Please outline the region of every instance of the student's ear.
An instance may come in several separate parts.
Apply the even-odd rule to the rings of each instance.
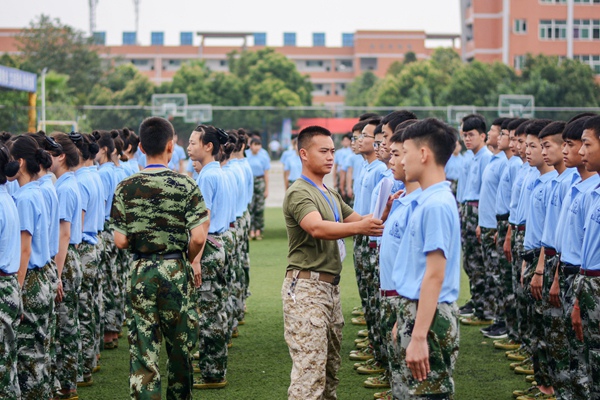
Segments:
[[[306,149],[302,148],[297,152],[302,160],[307,160],[307,153]]]
[[[145,150],[144,150],[142,145],[140,140],[139,147],[140,151],[144,154],[146,154]]]
[[[174,146],[174,142],[172,140],[167,143],[166,149],[168,153],[173,153]]]

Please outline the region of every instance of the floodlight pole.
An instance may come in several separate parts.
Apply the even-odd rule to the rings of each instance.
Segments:
[[[41,86],[42,94],[42,129],[45,133],[46,131],[46,101],[45,82],[46,74],[48,69],[46,66],[42,71],[42,88]]]

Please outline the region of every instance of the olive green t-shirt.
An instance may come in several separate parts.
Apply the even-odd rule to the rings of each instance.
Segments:
[[[341,274],[342,267],[337,240],[326,240],[316,239],[301,228],[300,223],[305,216],[311,212],[318,211],[324,220],[335,222],[335,217],[332,209],[320,190],[303,179],[298,179],[290,186],[285,195],[283,206],[283,211],[285,219],[289,243],[288,264],[287,269],[303,269],[334,274]],[[337,192],[329,189],[326,194],[330,200],[334,200],[340,219],[340,223],[354,212],[352,208],[345,203]]]
[[[200,225],[208,219],[208,212],[198,186],[195,181],[188,176],[182,175],[167,169],[141,171],[123,180],[116,188],[111,212],[111,216],[114,221],[114,229],[127,237],[129,241],[129,250],[133,252],[146,253],[166,253],[183,252],[187,250],[190,230]]]

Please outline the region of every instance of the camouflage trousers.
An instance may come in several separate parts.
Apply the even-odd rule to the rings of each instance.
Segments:
[[[130,274],[130,265],[132,261],[132,254],[127,250],[117,248],[117,256],[116,260],[117,276],[115,281],[115,285],[119,289],[115,295],[116,311],[116,321],[120,332],[126,317],[125,307],[126,303],[126,293],[127,281]]]
[[[49,375],[53,393],[60,388],[56,379],[56,345],[57,319],[55,313],[57,305],[56,301],[58,278],[58,273],[56,263],[54,259],[51,259],[48,267],[46,271],[50,287],[49,318],[49,329],[48,327],[50,347],[49,348],[49,357],[50,361],[48,366],[49,370]]]
[[[21,399],[21,394],[17,372],[18,338],[17,338],[21,315],[23,311],[22,304],[21,292],[16,274],[9,276],[0,276],[0,398],[8,400],[14,400]]]
[[[166,342],[168,387],[166,399],[191,399],[193,380],[192,351],[197,341],[198,316],[193,301],[193,273],[188,263],[184,260],[162,260],[140,259],[132,265],[128,291],[128,305],[130,318],[128,318],[128,334],[130,357],[130,398],[143,399],[161,399],[161,376],[159,366],[159,357],[163,336]]]
[[[250,281],[250,268],[249,245],[249,234],[250,230],[251,218],[249,211],[246,210],[242,218],[241,222],[243,234],[242,244],[241,259],[242,267],[244,271],[245,275],[245,279],[244,302],[250,295],[249,287]]]
[[[62,301],[56,304],[57,329],[55,342],[56,344],[56,378],[61,389],[68,390],[76,390],[76,386],[79,369],[79,356],[82,344],[81,339],[79,321],[79,293],[81,289],[82,276],[81,261],[78,253],[73,245],[69,245],[66,258],[61,277],[64,295]]]
[[[525,231],[518,231],[514,225],[513,228],[511,238],[512,274],[512,285],[513,289],[516,320],[511,320],[507,314],[507,325],[509,338],[521,343],[528,328],[528,322],[526,318],[526,312],[528,299],[521,283],[522,264],[523,262],[521,255],[524,250],[523,244]],[[507,303],[513,302],[512,296],[507,296]]]
[[[266,186],[264,177],[254,177],[254,185],[252,201],[250,206],[251,224],[251,230],[253,231],[257,230],[264,231],[264,224],[265,192]]]
[[[83,242],[79,245],[78,250],[81,262],[82,274],[81,289],[79,293],[79,322],[82,348],[80,362],[80,376],[89,376],[94,368],[97,364],[97,336],[96,317],[94,313],[94,300],[97,296],[98,252],[98,246],[87,242]]]
[[[387,361],[387,365],[384,365],[390,378],[390,382],[400,378],[399,374],[401,361],[399,357],[393,336],[393,328],[397,320],[397,312],[400,302],[400,296],[394,296],[390,297],[386,296],[381,296],[380,319],[380,330],[385,353],[384,357]],[[396,378],[392,377],[396,374]]]
[[[202,285],[198,293],[199,325],[199,334],[198,345],[200,357],[199,362],[199,368],[204,379],[220,381],[226,377],[228,353],[227,345],[230,335],[227,309],[228,297],[228,269],[226,263],[225,249],[222,236],[211,236],[217,245],[207,240],[201,260],[202,272]]]
[[[475,316],[479,318],[492,318],[492,312],[486,300],[485,295],[486,284],[485,277],[485,269],[483,259],[482,247],[477,238],[476,233],[476,229],[478,225],[478,207],[472,204],[465,204],[461,224],[461,233],[463,253],[463,266],[469,279],[470,288],[472,300],[475,310]]]
[[[291,381],[288,391],[288,399],[306,400],[317,399],[337,399],[337,389],[339,382],[338,373],[341,363],[341,352],[342,330],[344,323],[341,307],[339,286],[317,280],[315,272],[312,279],[297,279],[295,286],[290,288],[294,278],[285,278],[281,290],[283,302],[284,326],[284,335],[292,361]],[[291,289],[295,297],[291,297]]]
[[[361,235],[355,235],[353,239],[353,256],[354,266],[356,277],[359,295],[361,302],[362,311],[366,311],[367,305],[368,293],[364,276],[365,275],[364,268],[364,254],[369,249],[364,249],[365,236]]]
[[[497,318],[502,317],[499,313],[499,302],[501,294],[501,271],[499,263],[499,257],[495,240],[497,229],[490,229],[481,227],[481,245],[484,263],[484,279],[485,283],[484,296],[485,305],[483,310],[491,310],[489,315]]]
[[[560,319],[558,315],[551,320],[552,328],[548,335],[549,364],[553,384],[557,399],[586,399],[590,397],[587,376],[585,372],[585,364],[583,349],[583,343],[576,339],[571,320],[571,314],[575,300],[573,284],[577,274],[566,274],[562,266],[558,266],[561,306],[559,310],[551,310],[556,314],[560,314]]]
[[[500,319],[507,320],[511,320],[511,324],[517,318],[512,283],[512,266],[504,254],[504,241],[508,232],[508,221],[498,221],[498,237],[496,241],[496,252],[498,255],[498,268],[500,272],[500,280],[498,288],[498,297],[496,300],[496,314]],[[511,299],[512,303],[507,302],[507,298],[512,295]]]
[[[117,257],[117,249],[114,242],[112,231],[106,230],[102,232],[103,246],[103,251],[100,258],[99,273],[101,273],[104,317],[103,320],[104,332],[119,332],[121,328],[119,323],[118,308],[119,279]]]
[[[374,358],[386,366],[387,360],[382,356],[386,353],[382,348],[383,346],[380,328],[380,300],[381,302],[379,287],[379,249],[375,241],[370,241],[369,237],[365,235],[362,247],[364,249],[363,256],[364,263],[363,276],[364,287],[366,291],[366,307],[364,311],[364,316],[367,323],[368,335],[370,342],[374,352]]]
[[[234,258],[234,264],[235,278],[232,282],[232,296],[229,296],[234,299],[235,309],[235,320],[240,321],[244,319],[245,287],[246,289],[246,272],[245,272],[242,264],[243,240],[243,229],[241,225],[241,217],[238,217],[234,223],[234,228],[233,226],[232,231],[234,242],[234,248],[233,252]]]
[[[579,302],[582,324],[584,343],[583,353],[586,364],[586,375],[589,382],[590,398],[595,400],[600,399],[600,277],[595,277],[579,276],[575,283],[575,292]]]
[[[231,334],[234,328],[237,327],[237,316],[239,312],[239,306],[236,289],[236,281],[238,278],[239,272],[237,271],[238,265],[237,266],[238,260],[236,252],[235,253],[236,241],[233,230],[229,229],[221,235],[224,247],[225,255],[225,263],[227,274],[227,289],[228,295],[226,299],[226,305],[228,321],[227,340],[231,340]]]
[[[47,272],[49,263],[44,268],[28,269],[22,289],[23,316],[17,330],[18,352],[18,365],[17,363],[19,385],[21,390],[22,399],[44,399],[52,396],[52,387],[50,379],[50,364],[49,351],[50,347],[49,322],[50,297],[51,293]]]
[[[102,262],[104,251],[104,242],[103,237],[100,233],[97,237],[98,238],[97,249],[97,269],[95,287],[94,286],[93,309],[95,322],[96,332],[95,331],[96,354],[99,354],[103,347],[104,319],[104,304],[103,297],[104,275],[102,269]]]
[[[427,341],[429,349],[429,361],[431,370],[426,380],[420,382],[413,378],[411,371],[405,361],[407,348],[410,343],[417,313],[418,301],[410,300],[400,296],[397,314],[397,353],[401,361],[399,373],[393,375],[392,389],[394,398],[405,400],[418,399],[428,395],[445,395],[447,399],[452,399],[454,394],[454,386],[453,373],[459,350],[458,308],[455,303],[439,303],[427,336]]]

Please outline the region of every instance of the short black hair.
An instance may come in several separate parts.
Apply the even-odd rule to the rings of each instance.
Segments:
[[[402,136],[404,132],[408,127],[412,125],[418,121],[417,119],[409,119],[411,120],[406,120],[397,125],[391,138],[389,139],[391,143],[402,143],[403,141]]]
[[[171,123],[166,119],[159,117],[149,117],[142,121],[139,128],[139,137],[143,149],[148,156],[156,156],[162,154],[165,150],[168,142],[173,140],[174,133],[174,129]],[[101,147],[103,146],[99,143]]]
[[[568,119],[567,123],[570,123],[578,119],[586,117],[593,117],[598,116],[598,114],[591,112],[582,112],[584,113],[580,113],[574,116],[569,120]]]
[[[562,140],[562,134],[566,125],[566,121],[553,121],[547,125],[542,129],[538,135],[539,138],[541,139],[549,136],[560,135],[560,136]]]
[[[7,177],[5,173],[5,168],[8,163],[9,163],[10,159],[10,152],[6,146],[2,143],[0,141],[0,185],[4,185],[7,181]]]
[[[528,121],[528,119],[524,118],[517,118],[519,119],[514,119],[510,122],[508,124],[507,129],[510,131],[516,130],[520,125]]]
[[[599,139],[600,137],[600,116],[596,115],[598,116],[591,117],[587,120],[584,126],[584,130],[592,130]]]
[[[346,134],[345,134],[342,139],[347,139],[352,140],[352,134],[351,132]]]
[[[301,130],[298,135],[298,149],[307,149],[313,137],[318,136],[326,136],[331,137],[331,132],[327,129],[320,126],[315,125],[313,126],[309,126]]]
[[[352,132],[353,132],[357,131],[362,132],[363,128],[367,125],[367,122],[365,121],[361,121],[357,123],[352,127]]]
[[[380,116],[378,114],[374,113],[364,113],[359,116],[359,121],[363,121],[374,118],[380,118]]]
[[[499,126],[501,127],[503,123],[507,118],[503,117],[499,117],[499,118],[494,119],[491,125],[493,126],[494,125]]]
[[[381,122],[384,126],[387,124],[390,128],[392,132],[395,130],[397,125],[407,120],[416,120],[417,116],[413,112],[405,110],[401,110],[397,111],[393,111],[382,118]]]
[[[383,133],[382,128],[383,128],[383,124],[381,123],[377,125],[373,134],[375,135],[380,134],[382,134]]]
[[[532,120],[528,120],[520,124],[517,127],[515,131],[515,136],[527,135],[526,134],[526,130],[527,126],[531,123]]]
[[[435,118],[427,118],[413,124],[406,129],[403,134],[403,141],[409,140],[413,140],[417,142],[426,143],[428,147],[433,151],[435,161],[438,165],[445,166],[456,147],[457,135],[456,131],[449,125]]]
[[[544,127],[545,127],[552,122],[552,120],[546,119],[532,119],[525,127],[525,134],[528,135],[533,135],[538,136]]]
[[[364,121],[366,122],[365,126],[368,125],[374,125],[376,126],[380,124],[381,122],[381,118],[379,117],[375,117]]]
[[[462,131],[467,132],[472,130],[476,130],[481,134],[486,134],[487,132],[485,119],[482,115],[478,114],[470,114],[462,118]]]
[[[512,121],[513,121],[517,118],[505,118],[501,125],[501,130],[508,130],[508,127]]]
[[[590,116],[585,116],[574,120],[566,124],[565,128],[562,134],[562,138],[566,141],[568,139],[581,141],[581,139],[585,124],[587,120],[591,118]]]

